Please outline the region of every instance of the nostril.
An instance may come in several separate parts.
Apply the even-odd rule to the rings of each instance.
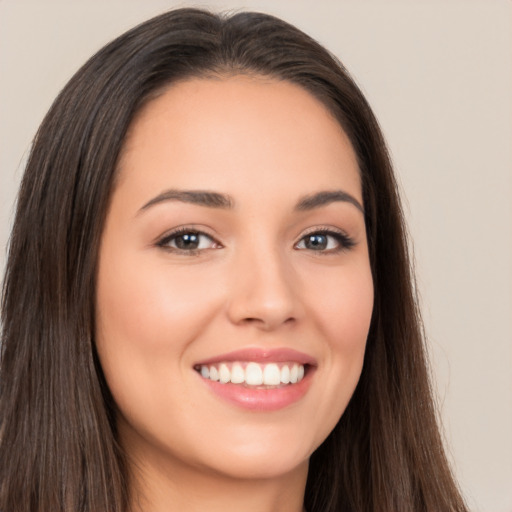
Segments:
[[[240,324],[253,325],[263,330],[271,330],[283,325],[289,325],[293,324],[297,320],[293,317],[289,317],[282,320],[283,317],[266,315],[262,315],[261,318],[255,317],[250,317],[244,318],[239,322]]]

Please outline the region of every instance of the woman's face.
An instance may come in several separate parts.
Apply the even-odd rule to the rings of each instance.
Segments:
[[[142,468],[189,469],[245,478],[265,478],[306,470],[308,458],[335,426],[347,405],[360,377],[373,303],[373,287],[368,255],[360,179],[355,154],[345,133],[321,103],[297,85],[263,78],[243,76],[219,79],[193,79],[176,84],[144,107],[131,126],[120,162],[119,174],[102,236],[97,287],[97,347],[104,374],[118,408],[118,427],[124,447]]]

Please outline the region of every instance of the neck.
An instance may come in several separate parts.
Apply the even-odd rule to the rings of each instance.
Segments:
[[[307,475],[307,460],[303,465],[284,475],[274,476],[270,478],[236,478],[196,468],[180,467],[162,471],[163,468],[132,466],[132,500],[130,512],[176,512],[185,510],[189,512],[238,512],[242,510],[246,512],[303,512],[304,493]]]

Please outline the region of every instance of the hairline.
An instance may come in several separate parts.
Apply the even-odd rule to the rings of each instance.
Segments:
[[[122,180],[123,170],[123,160],[126,153],[129,149],[129,143],[134,126],[150,104],[163,96],[169,91],[180,85],[196,81],[213,81],[222,82],[238,78],[247,78],[270,85],[274,83],[287,83],[299,88],[308,94],[322,106],[324,110],[347,138],[351,148],[356,158],[357,168],[361,187],[363,187],[363,173],[361,163],[361,157],[354,143],[350,130],[342,120],[341,113],[334,103],[328,100],[312,87],[308,87],[302,82],[285,77],[278,73],[264,73],[248,67],[238,66],[231,66],[227,64],[223,64],[213,67],[207,67],[203,70],[199,69],[183,75],[177,78],[170,79],[138,98],[134,111],[130,119],[125,133],[122,140],[113,174],[109,195],[109,204],[116,189]]]

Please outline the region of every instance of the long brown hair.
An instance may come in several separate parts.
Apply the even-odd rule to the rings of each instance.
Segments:
[[[126,512],[128,504],[127,465],[117,438],[114,405],[95,352],[95,281],[99,243],[116,172],[116,165],[129,124],[142,105],[176,80],[213,74],[259,74],[297,83],[325,104],[348,134],[359,160],[375,294],[373,315],[361,379],[346,410],[335,429],[311,457],[305,501],[308,512],[355,511],[359,512],[466,511],[449,469],[438,430],[430,385],[420,318],[415,299],[403,219],[397,189],[383,136],[369,105],[343,66],[316,42],[291,25],[268,15],[245,12],[226,17],[195,9],[180,9],[158,16],[123,34],[92,57],[73,77],[55,101],[37,133],[19,193],[2,295],[2,344],[0,394],[0,510],[7,512]]]

